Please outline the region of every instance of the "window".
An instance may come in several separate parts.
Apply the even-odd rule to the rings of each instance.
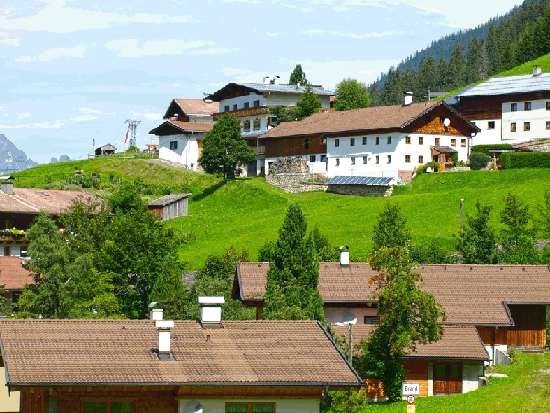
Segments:
[[[405,155],[405,161],[406,163],[410,163],[411,161],[411,156],[409,155]]]
[[[170,150],[177,150],[178,146],[178,142],[176,141],[170,141]]]
[[[310,158],[310,162],[316,162],[316,157],[315,155],[311,155]]]
[[[304,145],[304,149],[309,149],[309,139],[307,138],[305,138]]]
[[[260,130],[261,126],[261,121],[258,117],[257,119],[254,119],[253,126],[253,130],[256,131]]]
[[[419,145],[423,145],[423,137],[419,137]]]
[[[362,140],[362,144],[365,145],[367,144],[367,137],[363,137]]]
[[[321,162],[327,162],[328,159],[326,155],[322,155],[321,158]]]
[[[378,316],[371,316],[367,315],[365,316],[364,317],[364,324],[368,324],[370,325],[375,324],[379,324],[380,322],[380,320]]]
[[[440,145],[440,138],[435,138],[435,145]]]
[[[351,157],[351,165],[355,165],[355,157]]]
[[[25,246],[21,246],[20,252],[20,256],[23,257],[27,257],[27,248],[29,247]]]
[[[387,163],[390,164],[391,162],[391,155],[387,155]]]
[[[224,112],[229,112],[229,105],[225,106],[224,107]]]
[[[524,110],[526,111],[530,111],[531,109],[531,102],[524,102]]]
[[[11,254],[11,247],[9,246],[4,246],[4,256],[10,256]]]
[[[411,137],[409,136],[408,135],[405,139],[405,143],[407,144],[411,144]]]
[[[423,164],[424,163],[423,160],[423,156],[421,155],[420,154],[418,160],[419,164]]]
[[[387,143],[388,145],[391,144],[391,137],[390,135],[387,139]]]
[[[10,229],[12,228],[12,224],[11,220],[5,220],[5,229]]]
[[[84,413],[131,413],[134,411],[133,406],[134,402],[130,401],[84,401]]]
[[[228,413],[275,413],[275,403],[242,403],[244,402],[237,403],[227,402],[225,406],[225,412]]]
[[[376,145],[379,145],[379,137],[376,137],[375,142]]]
[[[327,142],[327,138],[323,137],[321,140],[322,145],[323,144],[326,144]]]
[[[546,102],[546,110],[549,111],[550,111],[550,101]]]
[[[244,105],[244,109],[248,109],[250,108],[250,104],[249,102],[245,102]]]
[[[517,103],[511,103],[511,111],[513,112],[517,111]]]
[[[363,156],[363,164],[367,164],[368,157],[367,156]]]
[[[495,121],[489,121],[488,124],[488,129],[490,130],[495,129]]]
[[[259,100],[255,100],[254,103],[254,107],[256,108],[260,106],[260,102]]]
[[[236,111],[238,107],[237,108],[237,104],[234,104],[233,107],[233,111]]]
[[[374,163],[379,164],[379,155],[376,155],[376,162]]]
[[[335,139],[335,147],[339,147],[339,139]]]
[[[454,139],[451,139],[451,145],[452,147],[456,147],[456,139],[452,138]]]
[[[356,139],[352,138],[350,140],[350,146],[354,146],[355,144],[355,140]]]
[[[550,121],[546,121],[546,130],[550,130]]]
[[[516,132],[516,123],[514,122],[513,121],[510,125],[510,131],[512,132]]]
[[[249,132],[250,130],[251,124],[250,120],[248,120],[244,122],[244,130],[245,132]]]
[[[335,160],[335,166],[339,166],[340,164],[340,160],[341,159],[337,158]]]
[[[530,131],[530,122],[524,122],[524,126],[523,130],[526,131]]]

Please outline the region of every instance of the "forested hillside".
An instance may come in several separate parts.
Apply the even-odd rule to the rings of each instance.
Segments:
[[[525,0],[523,4],[502,17],[495,17],[485,24],[474,29],[449,35],[435,42],[429,47],[405,59],[396,69],[392,68],[375,83],[370,88],[371,105],[393,105],[401,102],[403,92],[412,91],[416,101],[427,101],[428,87],[433,92],[447,92],[484,79],[546,54],[550,52],[550,0]]]

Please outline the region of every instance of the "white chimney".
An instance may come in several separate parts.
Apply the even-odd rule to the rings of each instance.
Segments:
[[[269,76],[265,76],[263,79],[263,84],[269,84],[270,82],[270,78]]]
[[[412,104],[413,98],[413,93],[411,92],[406,92],[404,98],[404,106],[408,106],[408,105]]]
[[[539,65],[534,65],[533,68],[533,76],[537,76],[541,75],[542,71],[541,66]]]
[[[155,321],[159,320],[163,320],[163,309],[152,309],[150,313],[150,319]]]
[[[1,191],[8,195],[13,195],[13,181],[3,181],[0,186]]]
[[[155,323],[156,328],[159,330],[159,358],[162,360],[171,360],[170,341],[170,336],[171,334],[170,329],[174,327],[174,321],[162,320],[157,320]]]
[[[274,84],[277,85],[279,85],[280,81],[280,76],[275,76],[274,80]]]
[[[341,246],[340,249],[340,266],[349,266],[349,247],[345,246]]]
[[[299,82],[296,83],[297,88],[299,88],[301,85],[301,83]]]
[[[208,326],[217,327],[221,326],[222,317],[221,316],[221,305],[225,303],[225,300],[223,296],[199,296],[198,301],[201,306],[201,323],[203,327]]]

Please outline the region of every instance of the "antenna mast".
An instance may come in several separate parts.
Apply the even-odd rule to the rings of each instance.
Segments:
[[[136,141],[136,132],[137,126],[142,122],[140,121],[127,119],[124,123],[128,123],[129,127],[130,136],[129,141],[129,147],[136,146],[137,146]]]

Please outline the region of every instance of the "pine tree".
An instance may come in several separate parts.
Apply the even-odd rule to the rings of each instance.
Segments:
[[[506,256],[506,262],[512,264],[538,264],[540,259],[540,254],[535,247],[535,239],[536,230],[530,224],[531,215],[529,211],[529,206],[524,204],[518,199],[516,195],[509,193],[503,201],[505,205],[504,209],[500,215],[500,222],[506,226],[501,233],[502,243]]]
[[[170,254],[165,259],[158,277],[153,287],[148,301],[154,302],[158,302],[163,311],[163,317],[167,319],[180,319],[184,318],[183,310],[187,302],[187,295],[182,279],[182,270]]]
[[[449,76],[450,76],[449,72],[449,68],[447,62],[442,56],[436,70],[436,91],[445,92],[449,91],[450,81]]]
[[[314,93],[312,87],[308,84],[305,89],[305,91],[302,95],[301,100],[297,102],[296,107],[296,111],[297,119],[301,120],[312,115],[321,107],[321,103],[317,97]]]
[[[420,68],[418,74],[418,86],[421,100],[428,100],[423,96],[428,96],[428,90],[434,91],[435,87],[436,79],[436,70],[434,58],[430,55],[426,60],[420,63]]]
[[[289,83],[291,85],[297,85],[295,84],[299,83],[302,85],[306,85],[308,83],[305,72],[303,72],[301,64],[297,64],[290,76]]]
[[[468,84],[472,83],[476,83],[480,80],[479,78],[480,56],[479,45],[477,40],[474,36],[474,38],[468,45],[467,56],[466,60],[465,83]]]
[[[468,264],[494,264],[498,262],[496,237],[493,229],[489,226],[489,222],[491,207],[482,205],[480,202],[476,202],[477,215],[472,217],[467,217],[467,227],[464,231],[464,241],[458,245],[458,249],[461,253],[463,257],[463,263]]]
[[[381,104],[381,96],[378,88],[376,84],[377,83],[373,83],[370,88],[369,90],[370,106],[380,106]]]
[[[464,85],[465,80],[465,69],[466,65],[465,56],[463,49],[459,42],[457,40],[455,49],[453,53],[449,62],[449,70],[451,77],[450,85],[453,89]]]

